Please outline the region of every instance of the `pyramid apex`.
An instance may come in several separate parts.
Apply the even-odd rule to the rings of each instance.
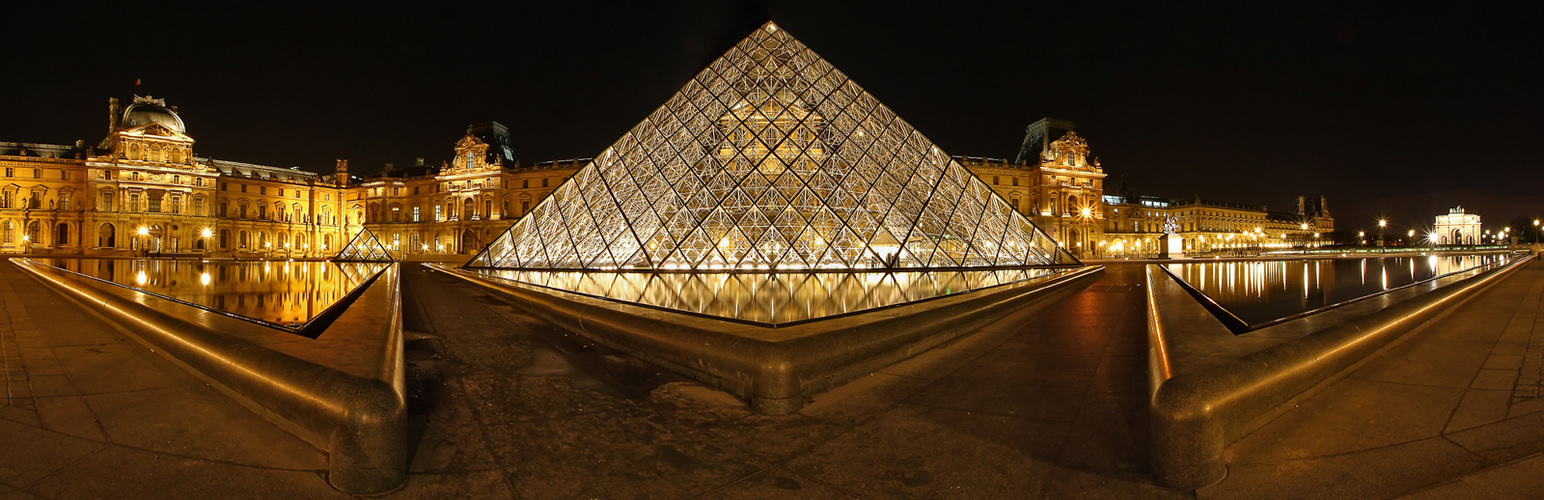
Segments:
[[[769,31],[776,31],[780,28],[773,21],[769,20],[761,26],[761,29]]]

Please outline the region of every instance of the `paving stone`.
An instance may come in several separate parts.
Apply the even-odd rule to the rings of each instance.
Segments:
[[[622,413],[587,413],[544,422],[506,426],[486,426],[490,444],[507,474],[514,476],[518,496],[522,498],[680,498],[700,494],[749,475],[769,465],[680,421],[639,410]]]
[[[1220,483],[1197,491],[1197,498],[1301,499],[1306,498],[1382,498],[1424,487],[1455,476],[1478,470],[1488,465],[1487,461],[1442,438],[1432,438],[1402,444],[1321,458],[1301,460],[1290,460],[1252,465],[1231,465],[1227,477]]]
[[[1067,431],[1066,423],[904,405],[883,414],[787,463],[789,470],[865,497],[906,498],[1035,498],[1043,488],[1055,457],[1059,452]]]
[[[1456,480],[1447,482],[1412,494],[1405,498],[1422,500],[1431,499],[1478,498],[1519,498],[1525,495],[1533,496],[1544,489],[1544,454],[1532,456],[1466,475]]]
[[[1093,375],[1088,372],[1048,372],[987,365],[968,365],[908,398],[906,402],[915,404],[966,411],[1049,420],[1069,421],[1076,417],[1078,405],[1086,396]],[[1004,385],[1019,388],[1013,391],[1003,391]]]
[[[198,386],[88,395],[83,398],[113,443],[167,454],[275,468],[307,470],[325,469],[326,457],[313,446],[266,421],[261,417],[209,387]]]
[[[1053,468],[1049,481],[1041,498],[1053,499],[1068,498],[1097,500],[1101,499],[1116,500],[1141,499],[1189,499],[1191,495],[1150,484],[1144,474],[1135,474],[1131,476],[1112,476],[1108,474],[1094,474],[1071,468],[1058,466]]]
[[[1498,354],[1493,352],[1487,360],[1482,368],[1487,369],[1516,370],[1521,368],[1523,359],[1523,355],[1518,355]]]
[[[84,401],[78,396],[60,396],[58,397],[41,397],[36,399],[38,417],[44,428],[82,438],[100,442],[107,441],[96,418]]]
[[[1505,390],[1509,390],[1513,389],[1517,378],[1517,372],[1513,370],[1500,370],[1482,369],[1475,378],[1470,387],[1474,389]]]
[[[71,375],[82,394],[99,394],[174,387],[190,383],[204,384],[171,363],[138,344],[125,339],[99,344],[54,348],[60,357],[59,362]]]
[[[1544,409],[1544,399],[1530,399],[1519,402],[1514,402],[1509,409],[1508,418],[1516,418],[1526,414],[1538,412]]]
[[[1443,433],[1450,433],[1496,422],[1507,418],[1508,409],[1512,395],[1511,391],[1471,390],[1466,392],[1462,401],[1454,412]]]
[[[64,375],[43,375],[45,376],[30,377],[30,381],[33,397],[72,396],[77,394],[74,386],[69,377]]]
[[[1344,379],[1331,385],[1230,447],[1231,461],[1236,464],[1253,464],[1318,457],[1386,447],[1441,435],[1452,413],[1464,396],[1463,389],[1377,382],[1357,379]]]
[[[774,466],[756,473],[746,478],[708,493],[704,497],[731,500],[768,500],[794,498],[814,500],[841,499],[856,498],[833,487],[794,473],[782,467]]]
[[[1496,463],[1501,463],[1544,451],[1544,413],[1536,412],[1519,415],[1500,422],[1446,435],[1446,438],[1477,454],[1485,457]]]
[[[0,443],[5,443],[6,452],[0,453],[0,483],[19,486],[28,485],[81,458],[104,448],[104,444],[49,431],[38,427],[0,419]]]
[[[167,455],[119,446],[110,446],[64,467],[52,475],[28,487],[28,491],[51,498],[221,498],[244,497],[294,498],[352,498],[330,488],[319,471],[292,471],[250,467]]]

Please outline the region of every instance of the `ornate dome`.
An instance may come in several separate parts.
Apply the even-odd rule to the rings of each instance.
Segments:
[[[159,123],[180,133],[186,133],[185,124],[176,113],[165,107],[163,99],[153,99],[148,96],[144,97],[136,97],[134,103],[126,107],[119,123],[119,128],[128,128],[141,126],[153,123]]]

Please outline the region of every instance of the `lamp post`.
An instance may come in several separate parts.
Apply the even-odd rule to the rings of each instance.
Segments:
[[[1540,231],[1541,225],[1540,227],[1541,222],[1538,218],[1533,221],[1533,226],[1535,227],[1536,233],[1535,241],[1533,243],[1538,244],[1540,239]]]
[[[1406,246],[1412,246],[1413,239],[1415,234],[1415,229],[1411,229],[1407,231],[1407,235]]]
[[[1385,244],[1385,238],[1384,234],[1387,226],[1387,219],[1379,219],[1378,222],[1379,232],[1378,245],[1380,249],[1380,253],[1386,251],[1384,248]]]
[[[1083,207],[1080,211],[1080,216],[1082,224],[1082,241],[1085,242],[1092,241],[1089,235],[1089,221],[1091,217],[1091,208],[1087,207]],[[1093,252],[1092,245],[1084,246],[1080,245],[1079,249],[1086,249],[1086,251]]]

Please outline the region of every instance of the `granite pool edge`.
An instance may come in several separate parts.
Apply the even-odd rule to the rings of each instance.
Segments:
[[[306,360],[221,331],[263,327],[181,304],[196,321],[179,317],[157,302],[173,302],[127,288],[94,285],[42,269],[48,266],[11,258],[13,265],[118,327],[135,339],[266,419],[328,453],[328,481],[335,489],[356,495],[387,492],[404,484],[407,470],[406,403],[399,269],[389,269],[362,293],[354,305],[336,319],[331,327],[369,332],[385,345],[377,346],[369,377],[328,366],[324,360]],[[367,312],[370,308],[385,308],[385,315]]]
[[[621,303],[481,277],[477,273],[441,265],[424,265],[504,296],[529,313],[564,330],[624,352],[742,398],[758,413],[773,415],[797,413],[808,398],[968,334],[1011,313],[1049,307],[1103,274],[1103,266],[1085,266],[1036,284],[973,293],[774,329]],[[774,331],[776,336],[753,335]]]
[[[1445,283],[1434,283],[1429,290],[1407,289],[1395,300],[1369,301],[1272,326],[1236,337],[1163,270],[1147,265],[1150,460],[1155,483],[1189,492],[1220,481],[1227,475],[1223,449],[1230,443],[1259,428],[1299,399],[1360,365],[1364,360],[1513,272],[1533,258],[1527,256],[1491,269],[1461,273]],[[1219,345],[1233,342],[1258,348],[1250,352],[1220,350],[1213,360],[1198,354],[1195,345]]]

